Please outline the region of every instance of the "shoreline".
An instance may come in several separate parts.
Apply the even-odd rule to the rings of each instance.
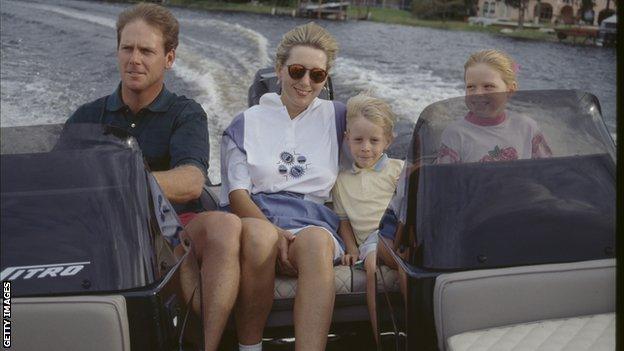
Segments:
[[[408,11],[404,10],[370,7],[371,17],[367,20],[373,22],[439,29],[486,33],[498,36],[526,40],[599,47],[581,39],[578,43],[575,38],[569,37],[563,40],[559,40],[554,32],[546,32],[535,29],[512,30],[498,27],[493,25],[485,26],[459,21],[424,20],[416,18]],[[232,3],[212,1],[182,0],[168,0],[166,4],[171,6],[209,11],[232,12],[241,12],[268,15],[274,15],[273,11],[284,14],[293,12],[296,7],[276,7],[262,4],[242,3]],[[366,14],[366,7],[350,6],[347,16],[349,21],[356,21]],[[127,3],[136,1],[123,1]]]

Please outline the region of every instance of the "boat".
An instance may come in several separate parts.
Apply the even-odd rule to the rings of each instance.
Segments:
[[[399,268],[400,285],[404,285],[404,301],[394,308],[395,330],[397,349],[403,344],[405,350],[532,350],[557,344],[585,350],[615,350],[615,173],[615,145],[602,119],[599,101],[593,94],[573,90],[515,91],[511,96],[498,94],[448,99],[427,106],[420,115],[408,150],[405,169],[388,214],[397,226],[387,229],[398,236],[399,250],[390,250]],[[439,157],[443,132],[476,109],[486,110],[505,100],[507,119],[531,118],[539,128],[551,151],[538,158],[518,159],[507,157],[504,150],[494,150],[487,155],[497,162],[441,163]]]
[[[548,140],[554,156],[547,158],[475,164],[436,164],[442,130],[467,112],[465,97],[440,101],[425,108],[411,133],[398,133],[411,139],[394,142],[408,147],[395,153],[406,155],[406,165],[396,193],[382,222],[382,230],[394,232],[398,239],[394,259],[400,268],[397,272],[379,264],[377,279],[378,331],[384,349],[425,350],[463,350],[464,344],[494,330],[593,317],[605,322],[606,347],[614,344],[615,278],[615,146],[601,118],[600,104],[595,96],[577,90],[517,91],[507,103],[509,111],[534,118]],[[1,192],[2,280],[10,283],[14,349],[19,350],[199,350],[202,344],[198,276],[180,285],[180,265],[196,263],[188,242],[182,252],[172,252],[177,219],[144,164],[136,141],[122,130],[100,125],[1,127]],[[336,295],[330,341],[353,338],[356,349],[373,349],[365,293],[365,272],[357,267],[336,266]],[[275,287],[275,301],[264,333],[268,344],[293,341],[292,311],[297,279],[278,277]],[[259,70],[248,94],[250,106],[264,93],[278,89],[272,69]],[[206,210],[217,208],[218,185],[207,183],[200,200]],[[221,343],[225,351],[234,347],[232,322]],[[330,80],[320,97],[332,100],[333,91]]]
[[[197,264],[189,243],[185,243],[186,249],[176,253],[172,251],[177,218],[145,164],[137,142],[124,131],[112,127],[92,124],[54,125],[1,128],[1,228],[2,246],[1,273],[5,292],[10,298],[9,317],[9,345],[16,350],[175,350],[182,344],[194,345],[201,336],[199,318],[199,277],[185,277],[186,284],[180,284],[180,265],[188,265],[198,272]]]
[[[330,19],[345,20],[347,17],[347,13],[350,2],[346,1],[336,2],[330,2],[322,3],[322,0],[319,4],[315,4],[311,2],[305,2],[300,5],[298,12],[300,17],[317,18],[325,18]]]
[[[612,15],[602,21],[599,27],[598,36],[596,43],[599,46],[603,46],[607,47],[616,45],[617,41],[617,15]]]
[[[576,43],[579,37],[582,44],[590,42],[595,44],[598,36],[598,28],[594,26],[567,26],[565,27],[555,27],[554,30],[558,39],[561,41],[569,37],[573,38],[574,43]]]

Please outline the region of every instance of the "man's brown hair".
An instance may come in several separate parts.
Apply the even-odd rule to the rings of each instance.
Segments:
[[[165,53],[177,48],[178,44],[179,24],[177,20],[167,8],[156,4],[146,3],[140,3],[125,10],[119,14],[116,26],[117,30],[117,47],[119,47],[121,34],[126,25],[134,21],[141,20],[145,21],[149,25],[158,28],[162,33],[164,44]]]

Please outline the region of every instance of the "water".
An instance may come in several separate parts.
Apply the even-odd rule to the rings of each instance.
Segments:
[[[601,102],[605,121],[611,133],[615,135],[616,50],[599,48],[520,40],[479,33],[451,31],[367,22],[344,22],[320,21],[322,25],[335,35],[341,47],[332,75],[337,99],[344,101],[361,90],[371,90],[377,95],[389,101],[402,119],[414,122],[425,106],[438,100],[463,95],[463,63],[472,51],[495,47],[506,51],[520,63],[519,84],[521,89],[578,89],[594,93]],[[117,15],[126,5],[120,4],[68,1],[23,2],[1,0],[0,121],[2,126],[26,125],[63,122],[81,104],[111,93],[117,86],[119,79],[116,64],[116,34],[114,28]],[[218,145],[220,133],[236,113],[246,108],[247,90],[257,70],[272,64],[276,45],[287,30],[308,20],[247,14],[205,12],[174,8],[173,12],[181,23],[180,45],[173,71],[165,79],[169,89],[197,100],[208,113],[211,142],[211,178],[218,181]]]

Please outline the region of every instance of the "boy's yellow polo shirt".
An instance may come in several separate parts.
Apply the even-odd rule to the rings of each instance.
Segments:
[[[373,167],[362,169],[353,164],[352,169],[340,171],[335,185],[332,191],[334,210],[341,220],[349,220],[353,229],[358,247],[374,231],[378,229],[379,223],[395,191],[400,173],[403,167],[404,161],[389,158],[384,154]]]

